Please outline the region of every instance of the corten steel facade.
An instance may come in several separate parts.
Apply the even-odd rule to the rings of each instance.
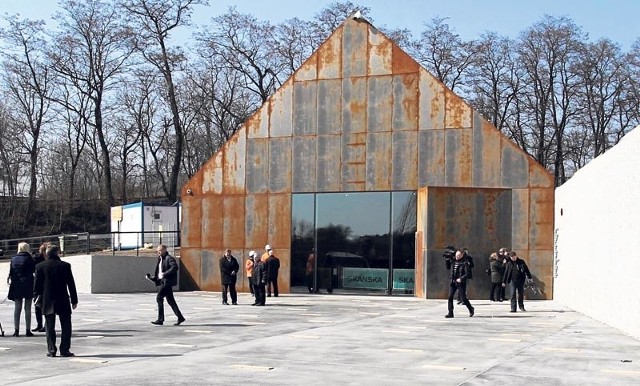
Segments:
[[[315,192],[418,191],[418,217],[416,245],[416,296],[434,298],[447,296],[442,250],[451,242],[474,251],[478,268],[488,265],[487,253],[502,246],[512,247],[527,261],[544,293],[538,297],[551,298],[552,282],[554,185],[552,176],[385,36],[366,21],[349,19],[343,23],[241,128],[182,188],[183,217],[181,258],[183,266],[182,288],[220,290],[218,260],[226,247],[244,258],[252,248],[261,251],[268,242],[281,260],[280,286],[285,294],[290,288],[291,205],[292,194]],[[479,293],[488,292],[487,278],[479,278],[474,286]],[[238,285],[240,290],[249,290],[243,275]]]

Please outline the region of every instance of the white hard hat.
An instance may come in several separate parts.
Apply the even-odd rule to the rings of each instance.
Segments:
[[[265,247],[265,250],[271,250],[272,249],[270,245],[268,243]]]
[[[250,258],[251,257],[255,257],[256,256],[256,252],[253,250],[252,249],[249,253]]]

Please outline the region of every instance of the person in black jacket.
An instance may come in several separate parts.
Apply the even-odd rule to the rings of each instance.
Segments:
[[[34,299],[36,299],[33,303],[34,303],[35,315],[37,324],[36,328],[35,328],[30,331],[37,332],[45,332],[43,321],[43,316],[42,311],[41,302],[37,301],[37,298],[36,294],[34,292]],[[47,249],[51,244],[50,242],[46,242],[41,244],[38,252],[34,254],[33,258],[36,265],[44,261],[45,259]]]
[[[267,251],[269,255],[266,261],[267,271],[268,271],[267,292],[267,296],[271,297],[272,290],[275,297],[278,297],[279,294],[278,289],[278,273],[280,266],[280,262],[278,258],[274,254],[273,250],[271,249]]]
[[[474,308],[470,303],[466,296],[466,289],[467,281],[470,270],[469,263],[464,257],[464,252],[458,249],[455,254],[455,260],[446,259],[447,269],[450,269],[448,305],[448,314],[444,317],[449,318],[454,318],[454,301],[453,301],[456,291],[457,291],[463,303],[469,311],[469,316],[473,318],[474,312]]]
[[[57,314],[60,321],[61,329],[60,354],[64,357],[70,357],[75,355],[70,351],[72,328],[71,319],[72,309],[76,310],[78,299],[75,283],[70,264],[60,260],[58,246],[52,245],[47,248],[46,261],[39,263],[36,267],[34,290],[37,295],[41,296],[42,310],[45,317],[47,346],[48,350],[47,356],[55,357],[57,352],[56,341],[55,320]]]
[[[230,292],[232,303],[233,305],[237,305],[237,293],[236,289],[237,273],[239,269],[239,264],[236,258],[231,254],[231,250],[227,249],[223,257],[221,257],[219,261],[222,289],[222,305],[228,305],[228,300],[227,293]]]
[[[268,281],[268,272],[267,267],[265,262],[260,259],[256,258],[255,260],[252,278],[254,286],[255,301],[251,306],[265,306],[266,302],[266,285]]]
[[[158,310],[158,315],[157,320],[150,322],[155,325],[163,325],[164,319],[164,297],[178,319],[174,325],[179,325],[186,320],[181,313],[175,300],[172,287],[177,284],[178,267],[175,258],[168,253],[165,245],[160,244],[157,248],[158,262],[155,267],[154,277],[147,274],[147,278],[155,283],[158,289],[156,298]]]
[[[33,336],[31,329],[31,305],[33,297],[35,263],[30,253],[30,247],[28,243],[21,241],[18,245],[18,253],[11,258],[9,275],[7,279],[9,286],[8,299],[14,301],[14,321],[15,331],[13,336],[19,336],[19,329],[21,312],[24,304],[26,332],[25,336]]]
[[[512,251],[509,253],[510,259],[506,265],[502,281],[502,286],[505,287],[509,283],[509,290],[508,294],[511,301],[511,312],[516,312],[516,290],[518,294],[517,303],[521,311],[526,311],[524,307],[524,286],[526,277],[531,280],[532,276],[525,261],[517,257],[516,252]]]

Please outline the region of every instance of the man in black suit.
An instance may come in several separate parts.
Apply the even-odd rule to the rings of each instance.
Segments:
[[[186,320],[181,313],[175,300],[172,287],[177,284],[178,267],[175,258],[168,253],[165,245],[160,244],[157,248],[158,259],[153,278],[147,273],[147,278],[155,283],[158,288],[157,296],[158,318],[150,323],[161,326],[164,322],[164,297],[169,305],[178,319],[174,325],[179,325]]]
[[[45,317],[47,348],[49,357],[55,357],[57,352],[56,343],[55,319],[56,313],[60,319],[61,329],[60,355],[64,357],[75,356],[70,350],[72,328],[71,319],[72,309],[77,309],[78,299],[75,283],[70,264],[60,260],[58,246],[52,245],[47,248],[45,261],[40,263],[36,267],[36,272],[34,288],[34,292],[41,297],[42,305],[42,312]]]
[[[222,289],[222,305],[228,305],[228,300],[227,293],[230,292],[232,303],[233,305],[237,305],[237,293],[236,289],[237,273],[239,269],[239,264],[236,258],[231,254],[231,250],[227,249],[223,257],[219,261]]]

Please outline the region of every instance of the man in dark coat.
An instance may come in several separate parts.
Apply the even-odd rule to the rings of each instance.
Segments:
[[[469,277],[471,269],[468,262],[464,257],[464,252],[458,249],[455,254],[455,260],[451,261],[450,258],[446,260],[447,269],[450,269],[448,305],[448,314],[444,316],[449,319],[454,317],[454,307],[453,300],[457,290],[462,302],[467,308],[469,312],[469,316],[473,318],[474,312],[474,308],[470,303],[466,296],[466,290],[467,280]]]
[[[252,278],[254,286],[255,301],[251,306],[265,306],[266,302],[266,284],[268,281],[268,272],[267,267],[265,262],[260,259],[256,258],[255,260]]]
[[[509,252],[510,259],[507,263],[505,268],[502,282],[502,286],[505,287],[509,284],[509,295],[511,302],[511,312],[516,312],[516,302],[522,312],[526,311],[524,307],[524,286],[526,278],[531,279],[532,277],[527,265],[524,260],[520,259],[514,251]],[[517,292],[517,301],[516,298],[516,290]]]
[[[164,297],[178,319],[174,325],[179,325],[186,320],[181,313],[175,300],[172,287],[177,284],[178,267],[175,258],[168,253],[165,245],[160,244],[157,248],[158,262],[155,268],[155,272],[153,278],[147,273],[147,278],[155,283],[158,289],[156,298],[158,310],[158,315],[157,320],[150,322],[155,325],[162,325],[164,321]]]
[[[55,357],[57,352],[56,343],[55,318],[57,314],[60,320],[61,330],[60,353],[63,357],[75,356],[70,350],[72,329],[71,318],[72,309],[77,309],[78,299],[75,283],[70,264],[60,260],[58,247],[52,244],[47,250],[46,261],[37,264],[34,288],[34,292],[41,297],[42,305],[42,311],[45,317],[47,348],[49,357]]]
[[[237,305],[237,294],[236,289],[237,273],[239,269],[239,264],[236,258],[231,254],[231,250],[227,249],[223,257],[219,261],[219,265],[221,277],[222,289],[222,305],[228,305],[228,298],[227,293],[230,292],[232,303],[233,305]]]
[[[269,255],[266,261],[266,264],[268,273],[267,292],[267,296],[270,298],[273,290],[273,296],[278,297],[279,293],[278,288],[278,273],[280,266],[280,262],[278,258],[274,254],[273,250],[271,249],[267,251]]]

